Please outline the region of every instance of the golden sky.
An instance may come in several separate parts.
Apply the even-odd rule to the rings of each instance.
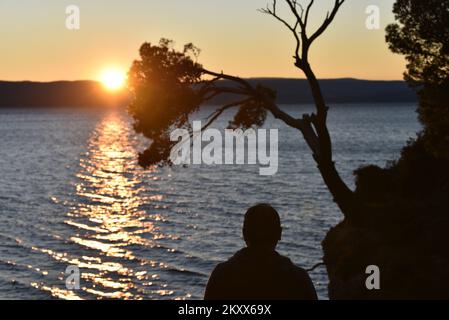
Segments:
[[[291,33],[271,17],[260,13],[256,9],[265,7],[269,0],[63,0],[0,0],[0,80],[32,80],[37,81],[99,79],[103,70],[112,67],[126,71],[134,59],[138,58],[138,49],[143,42],[157,42],[160,37],[170,38],[180,45],[191,41],[203,50],[199,60],[209,69],[247,77],[302,77],[301,73],[294,67],[292,58],[294,45]],[[335,78],[348,77],[385,80],[402,79],[405,63],[403,58],[390,52],[385,42],[385,26],[394,20],[391,11],[394,0],[346,0],[338,16],[325,35],[317,40],[311,52],[311,62],[319,78]],[[368,30],[365,25],[367,6],[375,4],[381,8],[381,28],[377,30]],[[68,30],[65,25],[66,15],[65,10],[67,5],[77,5],[80,9],[81,18],[80,30]],[[333,0],[316,0],[312,23],[316,25],[322,19]]]

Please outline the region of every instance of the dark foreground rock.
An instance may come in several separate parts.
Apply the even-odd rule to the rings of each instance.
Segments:
[[[329,275],[329,295],[331,299],[449,299],[449,161],[437,159],[427,153],[419,141],[407,146],[400,161],[387,169],[372,167],[362,169],[357,172],[357,195],[364,204],[364,208],[358,217],[348,218],[330,231],[323,242],[324,259]],[[377,265],[380,270],[380,290],[368,290],[365,284],[367,278],[366,269],[368,265]]]

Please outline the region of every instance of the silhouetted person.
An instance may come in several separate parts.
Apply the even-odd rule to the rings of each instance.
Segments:
[[[249,209],[245,216],[243,234],[247,247],[239,251],[228,261],[220,264],[215,268],[208,282],[205,294],[205,300],[317,300],[315,289],[306,271],[293,264],[291,260],[278,254],[275,250],[278,242],[281,238],[282,230],[279,216],[275,209],[266,204],[260,204]]]

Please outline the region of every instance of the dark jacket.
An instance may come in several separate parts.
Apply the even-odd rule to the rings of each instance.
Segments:
[[[311,280],[306,271],[293,264],[291,260],[278,254],[276,251],[266,252],[259,252],[246,248],[239,251],[230,259],[226,262],[219,264],[214,270],[208,282],[205,294],[205,300],[317,300],[316,292]]]

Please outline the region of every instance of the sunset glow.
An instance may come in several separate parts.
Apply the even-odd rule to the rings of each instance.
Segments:
[[[105,88],[112,91],[115,91],[123,88],[125,84],[126,80],[126,73],[123,71],[116,69],[112,69],[112,68],[104,71],[101,76],[100,79]]]
[[[62,25],[65,19],[63,1],[50,0],[32,1],[2,0],[0,4],[1,12],[7,9],[0,22],[3,43],[7,44],[8,50],[0,50],[2,80],[25,80],[40,81],[97,79],[103,68],[114,66],[127,69],[136,57],[138,48],[146,41],[156,43],[162,37],[173,39],[180,49],[184,43],[192,42],[202,50],[199,62],[210,69],[218,70],[243,77],[303,77],[294,66],[292,56],[295,44],[291,34],[283,25],[258,11],[272,1],[236,1],[200,0],[193,2],[183,0],[165,1],[161,0],[145,1],[114,1],[109,14],[104,14],[105,6],[100,4],[111,1],[98,1],[80,0],[74,1],[81,9],[81,16],[94,18],[81,19],[81,30],[69,30]],[[385,42],[385,27],[395,20],[392,11],[393,0],[347,1],[325,36],[315,43],[312,49],[311,61],[318,78],[355,78],[377,80],[402,80],[405,67],[404,57],[392,53]],[[377,4],[381,11],[381,24],[379,30],[369,30],[364,24],[368,16],[365,12],[367,5]],[[334,0],[315,1],[316,7],[310,17],[310,26],[317,26],[330,8]],[[29,30],[36,30],[30,43]],[[217,31],[222,32],[221,40],[217,43]],[[17,22],[17,18],[25,15],[27,19]],[[283,10],[283,15],[289,19],[288,11]],[[47,53],[50,46],[52,54]],[[33,53],[30,59],[30,47]]]

